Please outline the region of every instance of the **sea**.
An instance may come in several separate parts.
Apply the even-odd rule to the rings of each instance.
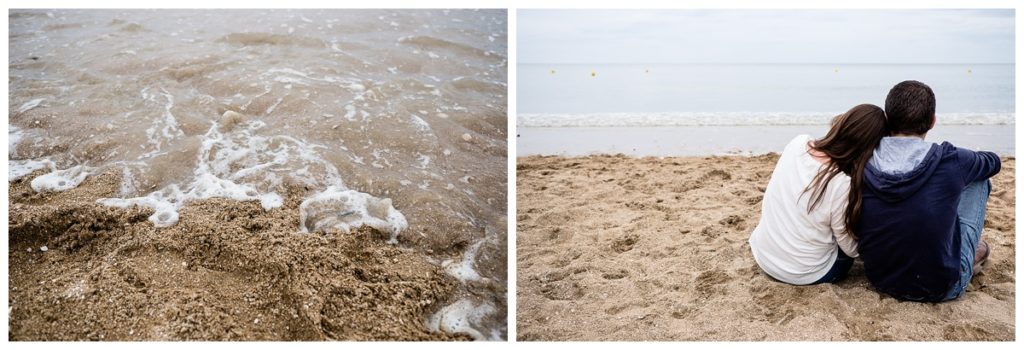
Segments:
[[[517,130],[516,145],[517,155],[582,155],[608,153],[641,156],[675,156],[741,154],[758,154],[781,151],[787,142],[798,134],[824,136],[831,118],[858,104],[869,103],[883,107],[886,95],[892,86],[904,80],[916,80],[929,84],[937,97],[937,125],[925,139],[934,142],[948,141],[963,148],[994,151],[1002,155],[1014,155],[1015,95],[1015,64],[846,64],[518,64],[517,69]]]

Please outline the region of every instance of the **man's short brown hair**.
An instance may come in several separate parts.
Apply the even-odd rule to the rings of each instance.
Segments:
[[[929,86],[918,81],[909,80],[898,83],[890,90],[885,101],[885,110],[888,128],[892,134],[924,135],[930,130],[934,123],[936,102],[934,94]]]

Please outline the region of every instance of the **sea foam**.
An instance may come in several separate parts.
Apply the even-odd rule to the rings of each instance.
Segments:
[[[37,192],[56,192],[68,190],[76,187],[88,177],[90,168],[81,165],[62,170],[54,171],[37,177],[32,180],[30,184],[32,189]]]
[[[562,113],[518,114],[517,125],[521,127],[639,127],[662,126],[743,126],[756,125],[760,126],[789,125],[828,125],[834,116],[839,115],[842,111],[835,112],[687,112],[665,113],[590,113],[572,114]],[[943,125],[1014,125],[1015,113],[939,113],[937,117],[937,123]]]
[[[26,112],[41,105],[41,103],[45,101],[45,98],[38,98],[29,101],[23,104],[18,110],[18,114],[21,114]]]
[[[54,163],[46,158],[41,160],[15,160],[9,161],[9,181],[17,180],[39,169],[49,169],[51,172],[56,171],[56,167]]]
[[[483,318],[496,311],[495,306],[487,302],[475,303],[468,299],[460,299],[459,301],[444,307],[427,319],[427,328],[434,332],[441,331],[452,333],[461,333],[468,334],[476,340],[482,340],[501,341],[500,336],[494,334],[486,335],[477,330],[482,327],[476,326]]]
[[[397,234],[408,225],[404,216],[392,206],[391,199],[382,199],[346,187],[337,169],[318,154],[317,149],[326,147],[310,144],[291,137],[279,135],[266,136],[259,133],[267,125],[259,120],[233,125],[240,121],[234,120],[224,131],[216,121],[203,137],[191,181],[184,184],[171,184],[141,197],[125,198],[102,198],[98,202],[105,205],[119,207],[143,206],[155,210],[149,219],[157,227],[175,226],[179,219],[179,211],[187,202],[212,198],[223,198],[241,201],[258,200],[265,211],[283,206],[284,198],[278,193],[284,193],[289,185],[303,185],[309,188],[325,188],[300,203],[300,229],[304,232],[316,232],[333,229],[347,232],[361,226],[369,226],[391,235],[391,242],[397,242]],[[131,172],[126,170],[122,185],[131,183]]]
[[[487,240],[480,240],[464,252],[461,260],[447,260],[441,263],[446,272],[464,283],[470,281],[475,281],[480,280],[481,276],[479,274],[474,268],[475,259],[481,247]]]
[[[364,226],[368,226],[391,235],[390,242],[397,243],[397,234],[409,226],[404,215],[394,208],[390,199],[382,199],[367,194],[337,186],[333,186],[303,201],[300,205],[300,223],[302,232],[314,232],[335,229],[347,232],[352,229]]]
[[[8,176],[8,181],[17,180],[39,169],[47,169],[52,172],[57,171],[56,164],[48,158],[36,159],[25,159],[15,160],[18,156],[17,148],[30,132],[13,125],[9,125],[8,143],[9,147]]]

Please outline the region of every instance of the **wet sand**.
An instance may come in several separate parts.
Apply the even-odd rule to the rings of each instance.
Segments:
[[[983,237],[993,247],[990,264],[972,282],[966,294],[956,301],[938,304],[902,302],[876,292],[869,283],[858,260],[847,279],[839,283],[797,287],[773,281],[758,269],[750,253],[747,238],[758,221],[763,192],[778,155],[757,156],[640,158],[620,156],[556,157],[527,156],[517,159],[518,339],[528,340],[1015,340],[1015,270],[1014,157],[1004,158],[1003,170],[995,177]]]
[[[64,192],[37,194],[28,185],[28,180],[11,181],[9,235],[11,340],[322,340],[341,339],[470,340],[470,336],[428,331],[424,318],[457,298],[458,281],[416,250],[388,244],[386,234],[365,228],[350,234],[336,232],[309,234],[297,232],[299,195],[289,194],[283,206],[294,210],[263,211],[258,201],[240,202],[220,198],[186,204],[179,225],[159,230],[146,220],[152,210],[144,208],[119,209],[95,204],[96,199],[118,191],[119,174],[112,172],[87,179],[80,187]]]

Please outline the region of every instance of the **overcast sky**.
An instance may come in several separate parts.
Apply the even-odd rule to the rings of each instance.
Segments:
[[[524,63],[1011,63],[1015,62],[1014,43],[1014,10],[1004,10],[519,10],[517,14],[518,61]]]

